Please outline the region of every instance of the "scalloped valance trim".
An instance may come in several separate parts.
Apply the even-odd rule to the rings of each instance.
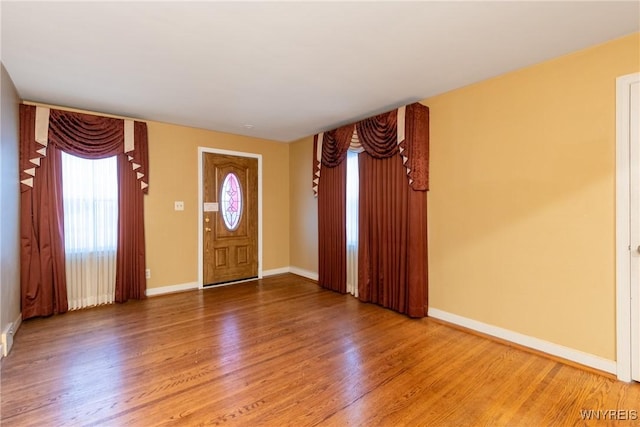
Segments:
[[[417,191],[428,191],[428,165],[429,123],[428,108],[418,103],[414,103],[373,117],[326,132],[320,133],[314,136],[313,182],[312,186],[315,198],[317,197],[322,167],[334,167],[341,163],[346,156],[346,151],[350,150],[359,152],[364,151],[377,158],[385,158],[399,153],[406,170],[410,187]]]
[[[29,147],[24,149],[22,154],[20,183],[23,191],[33,188],[34,180],[42,158],[46,158],[48,144],[58,144],[54,141],[73,140],[77,134],[78,146],[82,146],[85,139],[90,142],[87,149],[95,150],[103,141],[111,146],[116,147],[113,152],[106,148],[108,155],[114,155],[120,152],[127,153],[129,162],[140,183],[140,188],[146,193],[149,186],[147,170],[146,124],[129,119],[118,119],[95,115],[53,109],[41,106],[24,105],[24,108],[30,108],[35,110],[33,122],[33,139]],[[136,147],[136,126],[144,125],[144,141],[138,141],[138,145],[144,145],[144,147]],[[113,122],[117,127],[104,127]],[[74,146],[76,142],[68,145]]]

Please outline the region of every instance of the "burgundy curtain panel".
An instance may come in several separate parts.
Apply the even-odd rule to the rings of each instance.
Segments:
[[[319,235],[325,237],[319,240],[319,275],[318,282],[321,287],[342,293],[346,293],[346,225],[344,219],[346,215],[346,162],[343,161],[346,156],[351,135],[344,131],[335,131],[326,133],[322,146],[322,160],[324,168],[322,170],[322,185],[318,189],[318,227]],[[314,136],[314,146],[317,150],[318,145],[317,136]]]
[[[335,178],[337,168],[346,166],[344,159],[349,145],[361,147],[365,151],[359,155],[360,192],[359,199],[358,292],[360,301],[375,303],[413,317],[424,317],[427,313],[428,296],[427,211],[429,123],[428,108],[416,103],[317,136],[314,140],[314,189],[318,195],[319,235],[319,284],[325,288],[344,292],[346,279],[346,240],[344,236],[345,210],[329,207],[338,206],[346,200],[346,182]]]
[[[339,166],[323,169],[322,184],[318,193],[318,225],[319,235],[324,236],[319,242],[319,275],[318,282],[321,287],[342,293],[346,293],[346,225],[344,219],[346,215],[346,162],[342,162]]]
[[[46,316],[67,311],[66,282],[64,255],[64,215],[62,201],[61,151],[88,159],[98,159],[118,155],[119,203],[118,242],[116,269],[116,301],[123,302],[131,298],[140,299],[145,297],[145,253],[142,197],[148,190],[148,148],[146,123],[137,122],[25,105],[20,105],[21,250],[21,298],[23,319],[39,316]]]
[[[66,312],[68,308],[65,281],[64,242],[63,237],[64,229],[60,165],[60,153],[56,150],[49,150],[48,158],[42,158],[35,144],[35,109],[20,105],[20,171],[30,170],[36,165],[28,160],[37,158],[40,165],[38,180],[32,180],[32,186],[21,184],[21,263],[20,267],[22,315],[24,319],[37,316]],[[27,174],[22,179],[30,179]]]
[[[413,317],[424,317],[427,299],[426,246],[426,198],[424,193],[411,190],[407,184],[407,177],[400,156],[396,154],[391,157],[379,159],[368,155],[359,155],[360,191],[359,212],[358,291],[360,300],[375,303]]]
[[[138,178],[141,173],[148,180],[148,168],[138,168],[136,173],[133,172],[129,157],[134,157],[132,161],[140,161],[136,164],[148,164],[147,128],[145,123],[135,121],[134,126],[135,141],[144,141],[141,145],[136,144],[136,157],[130,154],[118,154],[118,163],[119,194],[118,205],[119,212],[128,212],[128,215],[119,215],[118,222],[118,246],[116,260],[115,302],[125,302],[129,299],[142,299],[146,297],[146,280],[145,271],[146,267],[143,198],[143,193],[146,193],[147,187],[142,191]]]

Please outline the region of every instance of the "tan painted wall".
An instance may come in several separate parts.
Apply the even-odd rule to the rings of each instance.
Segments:
[[[149,194],[144,197],[145,209],[146,268],[151,269],[151,277],[147,282],[147,289],[169,286],[195,283],[198,279],[198,147],[215,148],[262,155],[263,191],[263,271],[289,267],[289,149],[287,144],[266,140],[158,122],[147,121],[149,144]],[[116,117],[108,114],[52,105],[46,105],[52,108]],[[185,211],[174,211],[174,201],[184,201]]]
[[[19,206],[20,202],[19,187],[19,104],[20,100],[15,87],[3,64],[0,68],[0,170],[0,332],[4,330],[9,323],[16,320],[20,314],[19,233]]]
[[[610,359],[615,359],[615,77],[640,71],[640,33],[630,36],[431,98],[422,102],[430,107],[431,143],[429,210],[429,233],[430,307],[448,312]],[[310,193],[312,137],[291,145],[291,254],[291,264],[317,272],[317,235],[308,231],[317,227],[317,206]],[[305,250],[315,257],[306,257]]]
[[[289,267],[289,145],[271,141],[155,122],[148,123],[150,176],[150,190],[145,199],[145,219],[147,250],[147,268],[151,269],[151,277],[148,281],[148,288],[167,286],[196,282],[198,278],[198,146],[262,154],[263,178],[263,270]],[[174,201],[185,201],[185,211],[174,211]]]
[[[425,100],[431,111],[431,190],[429,194],[430,306],[610,359],[615,359],[614,205],[615,201],[615,77],[640,70],[640,38],[637,34]],[[152,271],[149,288],[197,281],[197,146],[204,146],[263,154],[264,270],[292,266],[317,273],[317,207],[310,188],[312,141],[310,137],[288,145],[262,140],[149,121],[150,155],[150,194],[146,198],[147,265]],[[185,201],[185,212],[173,211],[174,199]]]
[[[425,100],[430,109],[431,127],[431,159],[429,203],[429,233],[430,307],[501,327],[610,359],[615,359],[615,77],[640,71],[640,34],[630,36]]]
[[[311,180],[312,174],[312,161],[313,137],[309,137],[290,144],[290,167],[291,181],[290,185],[291,201],[291,219],[290,230],[291,234],[290,245],[290,266],[318,274],[318,237],[317,200],[313,195]]]

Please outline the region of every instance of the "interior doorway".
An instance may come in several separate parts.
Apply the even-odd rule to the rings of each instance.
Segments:
[[[199,287],[223,285],[262,277],[261,261],[262,255],[261,222],[261,155],[204,148],[199,149]]]
[[[616,268],[616,285],[617,373],[618,379],[625,381],[640,381],[640,122],[640,72],[617,78],[616,111]]]

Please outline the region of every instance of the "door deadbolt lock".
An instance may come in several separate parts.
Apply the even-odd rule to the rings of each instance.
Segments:
[[[207,223],[211,221],[210,220],[207,216],[207,218],[205,218],[205,222]]]

